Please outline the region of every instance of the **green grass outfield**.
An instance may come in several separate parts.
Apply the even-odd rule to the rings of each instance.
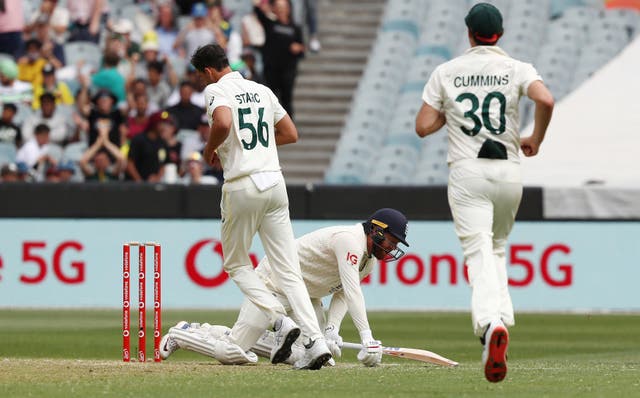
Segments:
[[[263,359],[255,366],[223,366],[207,358],[180,350],[162,364],[122,363],[121,358],[121,312],[108,310],[77,311],[39,310],[0,310],[0,397],[350,397],[617,397],[640,397],[640,315],[566,315],[520,314],[517,327],[511,329],[509,372],[505,382],[493,385],[484,380],[480,363],[481,346],[471,332],[469,315],[458,313],[403,313],[381,312],[369,314],[375,335],[387,345],[424,348],[461,362],[458,368],[446,368],[403,359],[384,357],[382,367],[366,369],[357,362],[353,351],[345,351],[337,366],[316,371],[292,371],[288,365],[273,366]],[[237,312],[164,311],[164,331],[181,319],[231,325]],[[343,323],[342,336],[348,341],[356,341],[356,333],[349,319]],[[148,338],[148,355],[152,357],[152,338]],[[132,338],[132,353],[135,357],[136,339]]]

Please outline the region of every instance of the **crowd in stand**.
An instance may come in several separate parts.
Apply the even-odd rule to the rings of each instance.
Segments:
[[[209,133],[202,84],[189,62],[191,54],[203,44],[217,43],[226,49],[232,68],[241,72],[245,77],[269,85],[292,116],[292,93],[298,60],[304,55],[305,47],[301,28],[293,22],[290,0],[253,0],[253,13],[243,16],[235,27],[230,21],[233,15],[219,0],[201,2],[173,0],[43,0],[29,13],[29,0],[0,0],[0,168],[0,181],[118,181],[122,180],[195,184],[215,184],[223,181],[219,161],[209,165],[201,155]],[[316,52],[321,46],[311,31],[310,46]],[[313,4],[313,0],[305,0],[305,4]]]

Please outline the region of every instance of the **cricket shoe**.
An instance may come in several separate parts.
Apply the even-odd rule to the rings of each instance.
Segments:
[[[507,371],[507,357],[506,355],[508,346],[509,338],[508,330],[501,321],[497,321],[490,324],[484,336],[484,349],[482,355],[482,362],[484,366],[484,371],[486,379],[490,382],[500,382],[506,377]]]
[[[293,344],[299,336],[301,332],[299,328],[292,319],[286,316],[283,316],[277,320],[274,325],[274,334],[275,344],[271,351],[270,358],[271,363],[274,364],[285,362],[290,357],[292,349],[291,348]]]
[[[180,348],[177,341],[171,337],[171,329],[176,328],[186,330],[190,328],[190,324],[185,321],[181,321],[170,329],[168,333],[161,339],[160,346],[159,350],[160,356],[163,360],[168,358],[171,354]]]
[[[294,369],[301,369],[318,370],[328,362],[332,357],[332,356],[324,338],[319,338],[305,345],[305,353],[302,359],[298,360],[294,365]]]

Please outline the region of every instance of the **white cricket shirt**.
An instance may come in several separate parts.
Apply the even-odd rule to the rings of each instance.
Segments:
[[[270,89],[265,86],[243,78],[239,72],[232,72],[225,75],[216,83],[208,85],[204,90],[209,126],[213,124],[212,116],[215,109],[220,106],[225,106],[231,109],[233,122],[229,136],[217,150],[223,169],[224,176],[226,182],[242,177],[264,172],[279,172],[280,168],[275,139],[274,125],[285,116],[286,112]]]
[[[321,298],[338,292],[342,292],[355,325],[359,331],[370,329],[367,316],[364,298],[359,282],[370,273],[377,260],[374,256],[370,258],[367,254],[367,241],[362,224],[347,226],[335,226],[320,229],[304,235],[296,240],[302,274],[306,287],[311,298]],[[272,280],[270,265],[267,260],[263,259],[257,269],[258,273],[265,280],[268,287],[283,294]]]
[[[445,113],[448,136],[448,164],[463,159],[476,158],[485,140],[489,138],[506,146],[508,160],[519,163],[519,99],[526,94],[529,86],[533,81],[543,80],[532,65],[511,58],[498,46],[476,46],[469,49],[462,55],[437,67],[431,75],[423,91],[422,100],[435,109]]]

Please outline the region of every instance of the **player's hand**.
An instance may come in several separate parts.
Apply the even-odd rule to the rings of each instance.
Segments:
[[[339,334],[339,329],[333,325],[329,325],[324,329],[324,334],[327,345],[331,353],[334,358],[341,358],[341,347],[343,343],[343,339]]]
[[[521,139],[520,146],[525,156],[530,157],[534,156],[539,152],[540,142],[532,136],[527,137],[522,137]]]
[[[303,44],[294,42],[290,44],[290,48],[289,49],[292,54],[297,55],[304,52],[305,48]]]
[[[363,347],[357,354],[357,358],[364,366],[371,367],[377,366],[381,363],[382,355],[382,343],[378,340],[370,340],[362,343]]]

